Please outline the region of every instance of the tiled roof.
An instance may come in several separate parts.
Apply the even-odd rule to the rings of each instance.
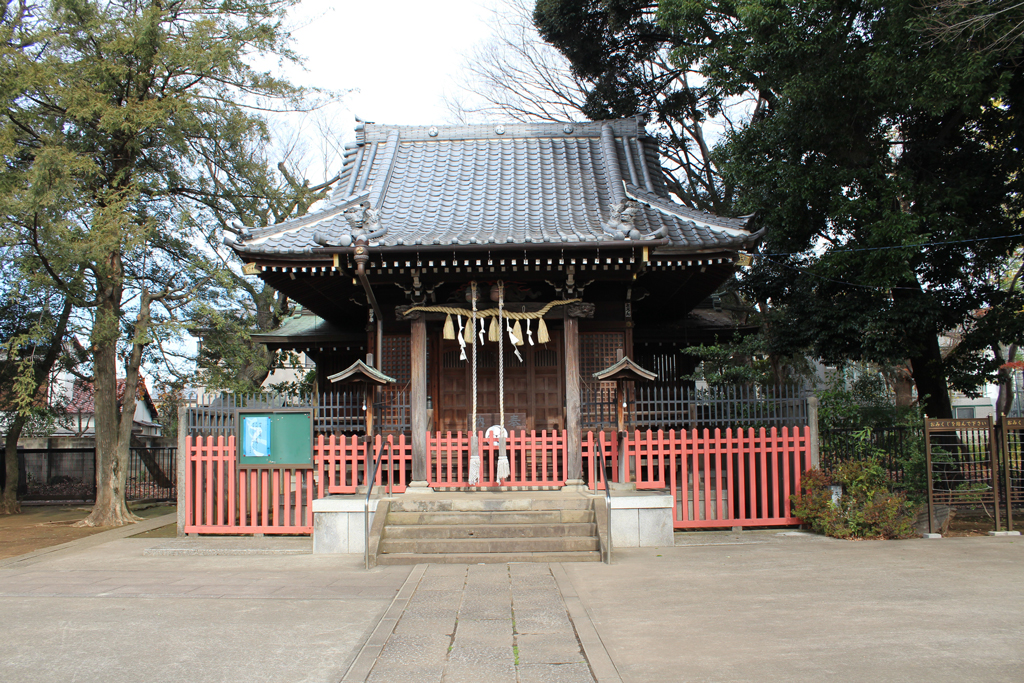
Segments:
[[[327,378],[331,383],[338,382],[354,383],[356,382],[367,383],[379,385],[394,384],[397,380],[376,369],[369,366],[361,360],[357,359],[353,364],[344,370],[331,375]]]
[[[281,325],[270,333],[254,333],[250,335],[254,338],[259,338],[269,336],[275,337],[284,336],[323,336],[342,333],[342,329],[327,322],[304,307],[281,321]]]
[[[360,124],[357,142],[347,150],[341,177],[328,204],[316,212],[263,229],[246,231],[240,239],[226,238],[242,254],[302,254],[325,247],[350,246],[353,241],[353,220],[365,217],[370,246],[397,247],[426,245],[529,244],[667,239],[671,246],[687,250],[738,249],[757,240],[745,229],[749,217],[732,219],[690,209],[670,201],[657,161],[656,145],[636,118],[602,122],[419,127]]]
[[[70,414],[76,414],[80,412],[84,414],[93,414],[95,410],[94,399],[95,388],[93,382],[77,381],[73,385],[72,397],[65,411]],[[157,415],[158,411],[152,401],[144,378],[140,377],[136,397],[137,401],[145,402],[153,415]],[[126,387],[126,379],[118,378],[116,386],[116,398],[118,406],[122,405]]]
[[[361,332],[355,332],[350,328],[333,324],[321,318],[308,309],[302,308],[282,321],[278,328],[270,332],[250,334],[253,339],[262,343],[270,345],[292,342],[300,338],[309,341],[365,341],[365,334]]]

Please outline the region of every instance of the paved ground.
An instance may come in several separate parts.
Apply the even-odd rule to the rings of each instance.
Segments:
[[[809,535],[756,532],[677,535],[676,548],[617,550],[614,564],[473,565],[361,568],[361,557],[310,555],[308,539],[167,539],[126,537],[143,529],[136,526],[0,562],[0,608],[6,633],[0,640],[0,680],[10,683],[25,681],[432,681],[453,682],[612,681],[1024,681],[1024,542],[1019,538],[974,538],[887,542],[840,542]]]

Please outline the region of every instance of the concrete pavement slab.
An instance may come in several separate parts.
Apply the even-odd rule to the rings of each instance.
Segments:
[[[749,532],[679,534],[674,548],[616,550],[614,563],[392,566],[363,571],[361,557],[282,553],[165,555],[144,552],[163,540],[94,535],[84,544],[6,562],[0,570],[0,609],[12,627],[0,646],[0,680],[7,681],[339,681],[486,681],[490,683],[544,681],[819,681],[1018,681],[1024,679],[1024,544],[1018,536],[891,542],[843,542],[808,534]],[[295,539],[247,539],[255,549]],[[471,618],[494,613],[500,618]]]
[[[708,538],[670,548],[616,550],[614,565],[561,564],[623,681],[854,681],[1019,681],[1024,679],[1024,545],[1019,539],[1001,538],[847,542],[819,537],[778,536],[771,532],[744,532],[732,540]]]
[[[519,634],[516,639],[519,655],[519,659],[522,664],[551,664],[586,663],[580,649],[580,645],[575,636],[567,634]]]
[[[202,683],[217,681],[338,681],[381,607],[365,600],[333,601],[236,599],[224,600],[165,598],[7,598],[0,598],[6,626],[5,638],[0,639],[0,678],[7,683],[29,683],[79,681],[190,681]]]
[[[497,620],[484,620],[460,619],[458,623],[458,638],[461,643],[469,644],[469,643],[487,646],[512,648],[513,644],[513,623],[511,619]]]
[[[0,642],[0,679],[6,683],[64,681],[115,683],[141,681],[319,681],[338,682],[410,573],[410,567],[384,567],[366,573],[356,559],[269,552],[246,556],[202,555],[190,556],[146,555],[144,550],[165,540],[129,538],[139,526],[100,533],[41,552],[6,559],[0,569],[0,611],[7,626]],[[287,547],[292,539],[265,538],[246,541],[272,551],[276,544]]]
[[[475,682],[516,683],[521,679],[517,638],[523,637],[518,618],[513,619],[513,576],[547,576],[549,583],[544,595],[534,595],[543,606],[533,611],[543,617],[546,625],[557,623],[559,630],[548,630],[548,644],[529,639],[523,643],[531,652],[532,661],[569,661],[583,664],[587,676],[579,680],[578,671],[572,670],[572,680],[593,681],[553,578],[551,565],[535,565],[528,569],[507,565],[446,565],[440,572],[437,565],[419,565],[410,576],[401,592],[409,594],[404,610],[369,671],[364,674],[355,666],[344,676],[346,681],[359,681],[437,680],[436,662],[444,662],[440,675],[445,683]],[[447,628],[448,622],[437,617],[435,612],[457,604],[453,632]],[[365,646],[355,662],[369,661],[369,651]],[[457,585],[461,584],[459,591],[439,589],[441,585]],[[543,672],[538,669],[527,674],[533,677],[542,676]],[[416,585],[417,580],[431,588],[423,591]],[[422,578],[413,580],[418,570]],[[523,624],[531,624],[529,614]],[[451,581],[436,581],[440,577]],[[570,668],[562,672],[569,676]],[[535,593],[541,589],[530,587]]]
[[[435,664],[428,666],[398,665],[383,665],[376,667],[367,679],[367,683],[440,683],[444,669],[444,664]]]
[[[516,683],[517,675],[511,645],[507,647],[483,647],[479,646],[465,647],[453,647],[444,674],[444,683]]]
[[[527,664],[519,667],[519,683],[592,683],[594,679],[588,666],[584,663],[576,663],[572,664]]]

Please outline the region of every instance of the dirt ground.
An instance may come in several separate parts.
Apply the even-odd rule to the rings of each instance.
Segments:
[[[972,511],[966,513],[955,511],[948,531],[943,535],[951,537],[987,536],[989,532],[994,530],[994,523],[992,518],[980,513]],[[1019,510],[1014,510],[1013,529],[1018,530],[1024,530],[1024,517]],[[1001,529],[1006,529],[1005,511],[1001,510]]]
[[[88,506],[22,506],[22,514],[0,516],[0,559],[16,556],[47,547],[75,540],[111,528],[109,527],[73,527],[74,523],[85,518],[92,509]],[[173,512],[176,507],[172,504],[146,504],[137,506],[129,506],[135,514],[145,518],[149,518]]]

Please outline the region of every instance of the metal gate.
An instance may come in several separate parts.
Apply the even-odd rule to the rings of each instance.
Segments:
[[[1001,507],[1005,507],[1007,529],[1013,530],[1013,506],[1024,506],[1024,418],[1004,418],[1001,429],[996,430],[991,417],[964,419],[925,419],[926,460],[928,487],[928,507],[930,531],[936,505],[992,508],[995,530],[1001,529]]]

